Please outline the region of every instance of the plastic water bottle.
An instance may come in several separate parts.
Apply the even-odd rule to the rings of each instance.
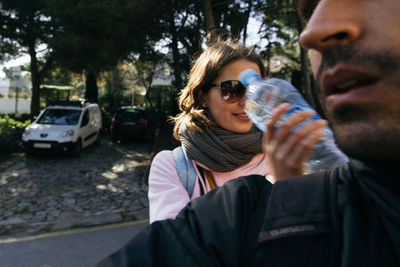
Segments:
[[[273,108],[284,102],[292,104],[289,109],[280,119],[277,124],[277,127],[295,112],[309,110],[313,110],[294,86],[285,80],[273,78],[267,79],[262,79],[253,69],[247,69],[240,74],[239,79],[246,88],[247,86],[245,111],[254,124],[262,131],[266,132],[266,120],[271,119]],[[318,143],[312,148],[304,169],[306,173],[321,171],[339,166],[348,161],[347,156],[341,152],[335,143],[333,133],[327,125],[324,129],[324,135]],[[293,130],[299,129],[311,121],[321,119],[317,114],[307,120],[295,126]]]

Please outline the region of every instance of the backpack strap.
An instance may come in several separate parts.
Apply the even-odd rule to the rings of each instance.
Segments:
[[[191,199],[193,192],[197,176],[195,168],[192,160],[189,159],[184,152],[182,146],[177,146],[173,151],[178,176],[182,184],[188,193],[188,194]]]

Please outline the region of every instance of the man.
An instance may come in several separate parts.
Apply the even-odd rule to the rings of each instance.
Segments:
[[[297,0],[295,6],[306,26],[300,38],[301,46],[310,49],[310,57],[319,90],[321,102],[332,126],[339,146],[351,159],[350,163],[329,172],[294,178],[271,185],[259,176],[244,177],[231,182],[190,203],[175,220],[156,222],[136,237],[125,247],[101,263],[101,265],[166,266],[373,266],[400,266],[400,16],[400,0]]]

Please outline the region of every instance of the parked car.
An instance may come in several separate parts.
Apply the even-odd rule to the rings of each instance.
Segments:
[[[119,108],[115,113],[112,120],[110,132],[112,141],[115,142],[129,140],[144,140],[149,142],[153,141],[154,135],[154,122],[151,116],[151,113],[149,109],[144,107],[128,106],[124,106]]]
[[[58,101],[52,103],[42,111],[35,121],[26,127],[22,136],[22,140],[26,153],[31,154],[35,152],[63,152],[78,156],[82,149],[99,140],[99,135],[102,125],[102,120],[100,110],[98,104],[78,101]]]

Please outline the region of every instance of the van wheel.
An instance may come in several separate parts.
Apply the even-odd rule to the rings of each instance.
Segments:
[[[79,156],[82,150],[82,143],[81,139],[78,139],[76,143],[73,144],[72,148],[71,155],[76,157]]]

